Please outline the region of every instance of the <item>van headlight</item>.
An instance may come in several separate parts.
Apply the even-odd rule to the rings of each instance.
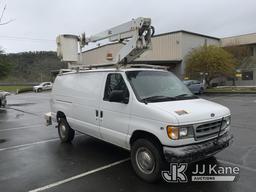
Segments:
[[[193,127],[191,126],[167,126],[167,134],[170,139],[175,140],[186,138],[192,138],[194,136],[193,131]]]
[[[228,127],[229,125],[230,127],[231,121],[231,116],[226,116],[228,117],[224,117],[223,120],[222,125],[222,129],[224,129]]]
[[[188,128],[184,127],[181,127],[179,130],[179,136],[182,137],[186,137],[188,134]]]

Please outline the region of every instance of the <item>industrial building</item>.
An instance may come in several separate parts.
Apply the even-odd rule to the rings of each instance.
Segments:
[[[230,37],[222,38],[221,41],[221,46],[226,48],[231,47],[235,47],[237,48],[236,52],[239,52],[235,54],[240,54],[241,58],[241,63],[238,69],[237,70],[236,85],[247,86],[256,86],[256,33],[251,33],[253,34],[248,34]],[[232,85],[231,81],[227,81],[226,84],[228,85]]]
[[[256,85],[256,33],[224,38],[219,38],[205,35],[182,30],[177,31],[156,35],[152,38],[152,42],[153,48],[143,54],[140,58],[136,59],[136,63],[163,65],[168,66],[169,70],[174,72],[179,78],[183,79],[185,77],[186,55],[193,49],[205,45],[215,45],[225,47],[235,46],[240,47],[245,47],[249,50],[248,55],[245,56],[243,63],[237,70],[238,75],[236,81],[236,85]],[[80,63],[86,65],[99,64],[106,63],[112,63],[116,54],[121,48],[124,44],[116,43],[112,43],[94,48],[83,52]],[[224,84],[231,85],[231,81],[225,80]]]

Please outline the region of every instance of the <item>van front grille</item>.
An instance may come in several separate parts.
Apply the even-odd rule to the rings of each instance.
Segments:
[[[218,121],[209,122],[201,124],[199,124],[196,126],[195,127],[195,136],[197,140],[205,139],[216,136],[218,135],[220,128],[220,127],[222,124],[222,120],[216,120]]]

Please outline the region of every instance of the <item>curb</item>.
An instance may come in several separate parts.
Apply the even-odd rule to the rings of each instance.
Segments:
[[[255,94],[256,96],[256,92],[205,92],[203,93],[207,95],[208,94]]]

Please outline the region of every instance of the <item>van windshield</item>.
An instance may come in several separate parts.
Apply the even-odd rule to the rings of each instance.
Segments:
[[[144,70],[146,71],[130,71],[126,72],[127,77],[137,97],[137,99],[146,103],[151,102],[158,102],[178,100],[193,99],[198,98],[190,92],[190,91],[175,75],[170,72],[164,71],[148,71]]]

